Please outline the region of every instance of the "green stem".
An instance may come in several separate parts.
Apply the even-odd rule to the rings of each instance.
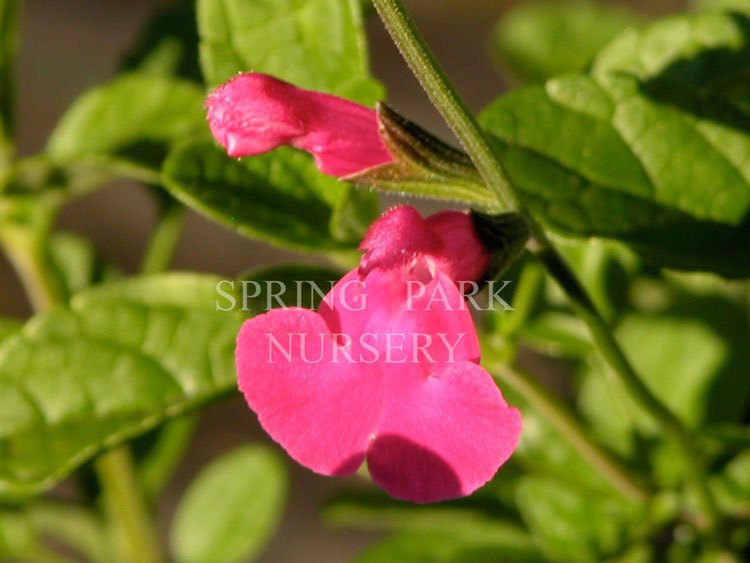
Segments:
[[[163,488],[184,456],[189,446],[195,430],[197,420],[195,416],[186,415],[169,421],[160,428],[153,444],[150,448],[148,454],[140,463],[138,469],[138,480],[147,500],[155,502]]]
[[[693,437],[674,415],[654,396],[641,380],[625,356],[606,323],[577,279],[569,269],[542,229],[524,207],[476,120],[450,83],[416,27],[401,0],[374,0],[374,4],[385,26],[414,74],[435,106],[455,133],[474,163],[487,186],[494,192],[500,204],[508,211],[518,211],[528,220],[533,234],[530,246],[547,270],[569,296],[574,310],[586,324],[600,352],[614,373],[636,400],[658,423],[667,437],[674,442],[682,454],[686,478],[697,494],[708,533],[717,528],[718,514],[714,500],[709,490],[701,456],[695,450]]]
[[[417,78],[433,104],[438,110],[466,150],[486,184],[493,192],[506,212],[520,211],[523,207],[476,120],[454,88],[435,58],[429,47],[419,32],[401,0],[374,0],[374,5],[398,49]]]
[[[123,559],[129,563],[157,563],[164,560],[162,556],[158,538],[151,520],[130,450],[127,446],[123,445],[102,454],[96,461],[96,469],[105,491],[107,505],[111,520],[116,523],[115,528],[116,537]],[[181,233],[184,220],[183,207],[173,200],[167,200],[162,203],[159,221],[148,243],[141,268],[142,274],[153,274],[164,270],[168,267]]]
[[[666,436],[677,448],[681,454],[687,482],[691,484],[700,504],[704,520],[703,524],[707,532],[714,532],[718,524],[718,510],[709,487],[702,453],[698,451],[695,438],[681,422],[651,391],[640,378],[614,337],[612,332],[580,282],[558,252],[550,245],[540,245],[532,250],[550,274],[564,289],[577,316],[584,321],[599,352],[620,382],[636,402],[642,406],[659,425]]]
[[[96,461],[96,469],[105,491],[106,501],[111,521],[115,523],[115,533],[122,557],[128,563],[157,563],[163,561],[157,536],[148,510],[129,447],[125,444],[99,455]],[[160,219],[147,247],[141,269],[142,274],[154,274],[167,268],[182,230],[184,216],[182,206],[168,199],[162,206]]]
[[[490,356],[489,368],[495,377],[511,387],[573,447],[611,486],[625,497],[636,502],[647,501],[651,496],[651,492],[640,477],[633,474],[617,456],[593,440],[586,428],[570,408],[542,385],[531,375],[523,370],[513,367],[518,347],[518,332],[529,317],[541,293],[544,279],[542,267],[532,261],[524,266],[513,300],[514,314],[507,317],[511,320],[503,327],[502,335],[506,345],[500,348],[503,352],[496,363]]]
[[[114,533],[123,559],[128,563],[157,563],[163,560],[158,540],[138,477],[130,449],[126,444],[100,454],[95,463],[97,473],[103,485],[110,519],[115,525]],[[162,203],[160,219],[147,247],[141,269],[142,274],[152,274],[165,270],[168,266],[181,233],[184,220],[183,207],[171,200]]]
[[[635,477],[628,470],[616,457],[592,440],[584,426],[563,403],[530,375],[519,369],[513,369],[505,364],[490,367],[492,371],[501,381],[510,386],[530,404],[534,410],[541,416],[593,467],[619,492],[628,499],[638,502],[647,501],[651,496],[651,491]]]
[[[56,214],[56,206],[45,206],[40,202],[25,224],[8,224],[0,227],[0,241],[7,256],[20,278],[33,309],[38,312],[47,310],[57,303],[65,301],[68,297],[66,288],[57,270],[51,263],[49,252],[49,237],[52,223]]]
[[[134,463],[129,448],[125,446],[119,446],[100,455],[95,461],[95,468],[105,492],[105,500],[111,523],[115,523],[114,534],[122,558],[129,563],[157,563],[163,560],[155,530],[141,494],[134,467]]]
[[[185,220],[184,207],[172,199],[162,203],[160,220],[149,241],[141,267],[141,273],[147,275],[162,272],[168,268],[177,244],[181,235]]]
[[[534,308],[543,289],[544,273],[541,267],[536,262],[530,261],[525,264],[520,276],[513,299],[514,314],[503,317],[508,319],[503,326],[503,333],[506,338],[512,340],[511,350],[508,355],[508,363],[513,364],[518,346],[516,344],[518,333],[531,315]]]

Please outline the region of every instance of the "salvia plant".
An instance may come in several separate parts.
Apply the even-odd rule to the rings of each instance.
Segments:
[[[517,5],[498,24],[491,42],[493,59],[513,87],[474,116],[450,82],[400,0],[178,0],[155,15],[115,78],[83,94],[58,121],[42,153],[20,157],[15,150],[13,75],[21,0],[0,0],[0,243],[36,310],[28,321],[0,318],[0,561],[240,562],[258,558],[284,513],[291,462],[328,477],[353,475],[320,511],[325,523],[384,532],[356,561],[740,562],[750,560],[750,1],[696,1],[688,12],[654,20],[604,3],[540,1]],[[126,276],[88,241],[54,229],[63,206],[119,177],[142,183],[161,211],[137,275]],[[168,270],[187,208],[266,244],[311,255],[304,263],[249,270],[237,279]],[[196,417],[207,404],[242,395],[272,442],[242,444],[207,464],[183,492],[163,538],[154,527],[155,506],[194,435]],[[432,103],[455,135],[455,145],[444,141],[389,104],[384,87],[370,74],[363,18],[379,18]],[[442,212],[427,214],[404,202],[383,209],[377,192],[442,201]]]

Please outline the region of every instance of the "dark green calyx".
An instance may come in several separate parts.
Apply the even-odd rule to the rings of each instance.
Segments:
[[[472,210],[471,215],[477,235],[485,247],[492,254],[492,260],[484,278],[491,279],[496,278],[507,270],[521,255],[530,236],[531,232],[528,223],[519,213],[507,213],[491,215]]]
[[[377,110],[380,135],[389,152],[394,157],[394,162],[347,177],[346,180],[381,191],[460,202],[468,206],[490,212],[499,210],[494,196],[484,185],[470,159],[465,153],[450,146],[399,114],[384,103],[378,103]]]

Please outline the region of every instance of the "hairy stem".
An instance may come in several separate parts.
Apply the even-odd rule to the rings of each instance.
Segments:
[[[497,160],[486,138],[483,134],[476,120],[452,85],[414,24],[403,3],[399,0],[374,0],[374,5],[400,52],[424,89],[433,104],[439,111],[468,153],[486,184],[492,191],[505,211],[518,211],[523,207],[513,189],[502,167]]]
[[[374,0],[374,4],[384,24],[407,63],[434,105],[442,115],[468,153],[486,184],[493,192],[502,206],[508,211],[517,211],[527,219],[533,234],[530,246],[552,277],[559,283],[570,299],[574,310],[586,324],[601,354],[613,372],[635,399],[659,425],[664,433],[679,449],[682,455],[686,479],[694,489],[699,500],[706,530],[711,533],[716,529],[718,516],[716,506],[709,489],[701,455],[695,449],[693,437],[675,416],[651,392],[641,380],[624,354],[603,318],[578,280],[569,269],[542,229],[525,208],[481,128],[444,73],[418,30],[401,0]]]

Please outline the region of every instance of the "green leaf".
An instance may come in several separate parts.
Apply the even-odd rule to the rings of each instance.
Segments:
[[[700,320],[666,315],[656,316],[632,314],[626,316],[617,328],[616,334],[628,357],[632,359],[636,370],[653,393],[690,427],[698,426],[706,420],[706,400],[713,381],[728,359],[729,351],[725,342],[713,329]],[[585,376],[579,397],[581,407],[592,422],[592,426],[602,439],[626,455],[637,455],[633,432],[636,428],[641,432],[654,437],[658,432],[648,415],[610,378],[602,377],[603,366],[596,363],[597,369],[589,371]]]
[[[112,559],[105,531],[97,513],[93,510],[76,505],[54,504],[41,501],[32,503],[26,510],[28,520],[39,535],[48,539],[52,538],[61,544],[74,549],[79,553],[86,556],[88,561],[104,563]]]
[[[618,7],[585,0],[570,2],[548,1],[537,1],[520,3],[505,14],[499,22],[493,35],[493,48],[501,67],[507,66],[513,75],[527,82],[542,82],[555,75],[582,70],[591,62],[598,51],[623,30],[638,23],[638,19],[630,12]]]
[[[532,546],[528,544],[528,538],[524,547],[475,543],[456,538],[448,534],[405,532],[390,537],[367,549],[362,555],[355,559],[355,563],[453,563],[459,561],[475,563],[495,563],[499,561],[521,563],[544,562],[541,554]]]
[[[158,170],[171,144],[186,137],[207,132],[203,107],[203,93],[200,87],[192,83],[168,77],[139,74],[127,74],[88,92],[78,99],[62,118],[51,135],[47,148],[52,157],[61,161],[91,158],[135,165],[136,169]]]
[[[216,277],[191,274],[167,274],[99,286],[74,296],[69,305],[34,317],[18,335],[6,340],[0,348],[0,488],[0,495],[23,495],[46,489],[103,448],[114,446],[235,387],[234,340],[241,323],[237,316],[216,311]]]
[[[137,71],[146,74],[177,76],[197,82],[202,82],[202,77],[198,62],[198,34],[196,22],[195,0],[175,0],[156,12],[142,31],[136,45],[124,58],[123,65],[124,70]]]
[[[732,100],[736,90],[727,87],[743,82],[744,70],[750,51],[748,43],[749,21],[747,16],[739,13],[710,12],[697,14],[684,14],[662,19],[640,30],[631,29],[621,34],[600,53],[593,66],[592,75],[603,79],[606,74],[619,73],[635,77],[643,82],[655,80],[667,81],[723,99]]]
[[[0,343],[6,340],[20,331],[23,325],[20,321],[15,320],[4,317],[0,317]]]
[[[626,527],[643,515],[637,505],[628,504],[614,497],[582,494],[557,481],[533,476],[522,477],[517,493],[517,501],[523,517],[546,556],[552,561],[601,562],[606,555],[616,553],[627,544]]]
[[[309,250],[332,251],[352,250],[359,241],[359,236],[343,241],[334,239],[332,223],[336,208],[353,187],[318,173],[307,156],[291,149],[281,148],[273,153],[239,161],[227,158],[223,151],[210,142],[195,141],[180,145],[168,158],[163,168],[163,181],[168,190],[181,201],[244,235],[261,239],[281,246]]]
[[[192,484],[178,506],[170,538],[170,543],[178,561],[182,563],[200,563],[211,561],[230,563],[246,561],[258,553],[273,533],[280,520],[286,495],[287,481],[283,463],[275,452],[263,446],[243,446],[214,461],[204,469]]]
[[[750,449],[746,449],[733,458],[719,473],[711,478],[711,486],[723,508],[738,515],[747,513],[750,508]]]
[[[274,75],[304,88],[325,91],[371,105],[383,95],[382,88],[370,76],[359,0],[264,0],[249,2],[238,0],[200,0],[197,5],[201,64],[206,81],[211,85],[220,84],[238,73],[250,70]],[[193,146],[177,152],[167,168],[167,176],[177,196],[214,219],[237,228],[241,233],[283,246],[313,250],[335,250],[341,248],[339,241],[358,242],[366,225],[373,220],[377,210],[375,194],[357,193],[319,174],[308,157],[290,156],[287,151],[278,151],[247,161],[252,177],[242,170],[245,164],[225,163],[226,171],[242,181],[217,184],[219,157],[206,147]],[[198,166],[191,166],[182,158],[199,158]]]
[[[750,304],[745,283],[732,284],[709,276],[695,275],[670,275],[670,282],[676,287],[671,296],[672,301],[669,308],[660,312],[668,316],[673,315],[703,323],[721,340],[727,353],[726,358],[718,372],[714,373],[707,393],[703,398],[704,404],[702,421],[707,424],[732,423],[742,420],[750,408],[750,379],[746,377],[747,367],[750,363],[750,349],[747,345],[749,332]]]
[[[599,56],[591,76],[574,75],[553,79],[543,86],[517,91],[495,101],[483,114],[483,123],[496,140],[496,147],[509,175],[531,209],[551,227],[569,235],[614,237],[630,244],[651,261],[662,266],[713,271],[729,277],[750,276],[750,158],[750,118],[743,111],[743,66],[750,58],[750,18],[713,12],[667,19],[641,32],[626,32]]]
[[[524,424],[524,438],[514,454],[517,462],[524,468],[533,473],[543,475],[565,483],[566,487],[577,492],[575,494],[615,494],[610,484],[591,467],[557,430],[519,398],[514,398],[513,404],[521,407]]]
[[[58,232],[54,234],[50,241],[50,252],[52,262],[60,274],[65,285],[66,293],[71,295],[89,287],[108,280],[116,279],[119,274],[115,268],[105,262],[91,243],[87,240],[74,234]]]
[[[37,546],[37,537],[25,513],[20,510],[4,509],[0,509],[0,560],[5,561],[16,561],[18,556],[26,556],[32,553]]]
[[[529,538],[512,518],[517,518],[517,513],[500,504],[492,493],[484,495],[482,491],[471,498],[454,501],[440,505],[426,506],[411,505],[394,500],[379,492],[359,492],[353,491],[337,495],[328,502],[323,513],[325,523],[332,526],[351,527],[375,531],[389,531],[442,534],[454,537],[468,543],[514,545],[520,549],[532,547]]]
[[[746,0],[691,0],[690,4],[693,9],[698,10],[728,10],[742,12],[750,12],[750,6]]]
[[[198,23],[200,38],[201,64],[206,81],[214,87],[238,73],[252,70],[274,75],[304,88],[329,92],[371,105],[383,94],[381,88],[369,75],[367,51],[359,0],[258,0],[251,2],[240,0],[198,0]]]
[[[6,175],[1,179],[0,188],[0,215],[5,216],[16,213],[26,205],[33,207],[40,205],[41,200],[46,198],[45,203],[57,205],[67,198],[81,195],[106,182],[111,178],[111,174],[92,163],[73,162],[55,163],[48,155],[40,154],[13,162]]]
[[[138,480],[146,499],[154,503],[158,500],[162,491],[186,454],[195,431],[196,417],[188,415],[171,420],[147,434],[134,441],[133,449],[138,457]]]
[[[334,283],[342,277],[342,273],[326,268],[308,265],[289,265],[257,269],[241,274],[238,280],[239,287],[244,287],[242,292],[244,300],[239,304],[242,310],[257,314],[279,307],[302,307],[310,309],[317,309],[322,299],[331,289]]]
[[[524,343],[546,355],[578,358],[583,356],[592,351],[592,344],[585,326],[579,318],[571,314],[553,311],[548,311],[535,316],[526,323],[521,332]]]

